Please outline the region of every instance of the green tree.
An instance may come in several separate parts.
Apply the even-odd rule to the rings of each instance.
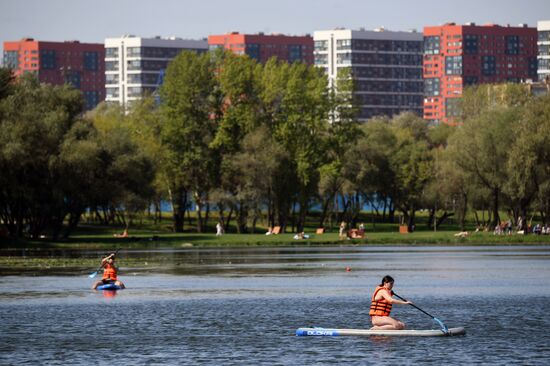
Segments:
[[[390,120],[384,117],[372,118],[361,127],[361,133],[357,142],[345,155],[343,175],[352,183],[354,189],[361,193],[379,215],[379,204],[382,203],[382,220],[385,220],[386,211],[388,211],[390,222],[394,217],[394,203],[393,199],[397,192],[395,173],[391,164],[391,158],[397,142],[397,138],[390,124]]]
[[[274,132],[275,137],[289,154],[290,158],[290,167],[293,171],[296,178],[296,202],[299,208],[299,212],[296,224],[298,232],[302,230],[311,200],[316,192],[319,179],[319,169],[324,161],[324,140],[326,136],[329,107],[326,77],[321,70],[298,63],[294,63],[289,68],[286,86],[286,92],[281,101],[281,109],[286,118],[277,122]],[[279,222],[282,226],[286,226],[286,214],[283,207],[279,207]]]
[[[101,208],[103,215],[102,222],[111,223],[116,217],[127,228],[138,213],[147,207],[154,192],[152,185],[155,175],[153,157],[146,148],[136,136],[135,127],[131,127],[130,120],[121,107],[116,105],[103,105],[87,115],[92,122],[98,133],[98,143],[101,150],[98,158],[102,172],[100,181],[96,183],[96,207]],[[101,213],[96,210],[97,215]]]
[[[0,101],[0,168],[2,172],[0,179],[0,214],[11,235],[19,237],[26,233],[33,237],[37,237],[48,231],[54,238],[58,238],[65,216],[72,210],[74,215],[79,216],[70,205],[72,199],[70,191],[66,190],[65,180],[79,178],[75,176],[65,176],[60,157],[64,139],[77,123],[79,114],[82,110],[83,104],[81,93],[66,86],[56,87],[39,83],[32,75],[20,79],[12,87],[10,94]]]
[[[508,178],[504,189],[511,198],[517,215],[524,218],[523,222],[525,226],[529,208],[534,201],[545,223],[549,223],[550,213],[550,150],[548,142],[550,138],[550,96],[535,98],[518,112],[518,119],[512,132],[516,139],[510,147],[510,155],[506,165]]]
[[[515,139],[514,132],[514,126],[519,118],[518,108],[494,107],[470,119],[450,138],[448,148],[450,156],[456,167],[465,174],[468,180],[486,188],[491,194],[492,227],[500,223],[499,210],[503,196],[503,191],[508,178],[507,163],[510,157],[510,149]]]
[[[162,129],[161,133],[162,143],[166,153],[165,170],[169,188],[169,196],[173,207],[174,231],[183,232],[183,224],[184,214],[188,204],[187,198],[191,193],[198,208],[198,223],[197,228],[199,232],[203,231],[204,222],[201,215],[202,209],[207,199],[206,195],[214,185],[219,161],[217,153],[211,146],[214,137],[217,124],[215,108],[218,100],[216,96],[217,82],[215,76],[215,64],[209,54],[198,54],[191,52],[183,52],[172,61],[167,69],[163,85],[160,91],[161,99]]]
[[[0,100],[3,99],[9,95],[12,91],[13,87],[13,83],[15,79],[14,75],[11,69],[5,68],[0,67]]]
[[[149,96],[135,102],[130,112],[125,119],[125,123],[131,134],[133,140],[142,152],[154,162],[153,169],[154,167],[155,178],[153,182],[154,194],[153,202],[155,207],[155,222],[162,220],[161,209],[161,201],[168,199],[168,182],[166,169],[166,153],[161,139],[162,123],[162,117],[156,101],[154,97]]]
[[[329,85],[328,93],[329,113],[329,122],[327,134],[323,139],[324,143],[323,165],[319,168],[320,178],[318,191],[322,207],[319,226],[323,227],[327,216],[329,207],[338,193],[342,192],[344,198],[343,187],[353,188],[346,179],[344,169],[347,163],[343,161],[348,151],[354,146],[360,135],[357,118],[358,112],[358,102],[355,97],[355,85],[350,68],[341,68],[338,73],[337,79],[334,85]],[[363,204],[355,205],[357,214]],[[349,205],[345,204],[344,215]],[[347,203],[355,201],[351,198]],[[353,193],[353,197],[359,197]]]
[[[395,175],[395,189],[393,199],[395,204],[403,213],[403,220],[408,226],[410,231],[414,229],[416,212],[422,205],[422,200],[428,184],[433,177],[433,155],[430,150],[430,142],[428,138],[428,128],[423,119],[410,112],[405,112],[393,118],[391,123],[392,129],[396,137],[396,144],[391,154],[390,162],[390,166]]]

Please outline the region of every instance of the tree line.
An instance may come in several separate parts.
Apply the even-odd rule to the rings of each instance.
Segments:
[[[548,223],[550,214],[550,97],[534,97],[518,84],[488,85],[466,88],[461,103],[460,127],[439,126],[428,127],[422,118],[408,111],[392,118],[377,117],[359,125],[351,69],[342,69],[335,84],[327,87],[327,77],[321,69],[299,63],[289,64],[273,59],[262,65],[247,57],[224,52],[201,54],[183,52],[170,63],[158,94],[142,99],[126,111],[119,106],[103,104],[84,114],[81,94],[67,86],[59,87],[39,83],[30,76],[14,80],[8,69],[0,71],[0,202],[0,219],[13,237],[29,233],[33,238],[45,233],[55,238],[69,236],[85,213],[102,223],[127,223],[138,213],[156,206],[152,215],[160,220],[160,203],[165,201],[171,204],[173,231],[183,232],[185,216],[196,206],[196,231],[204,232],[214,216],[228,226],[233,223],[239,233],[254,232],[258,223],[302,231],[310,211],[315,210],[319,228],[344,220],[354,225],[366,203],[372,207],[377,221],[400,222],[414,228],[418,210],[429,210],[429,225],[439,225],[453,215],[464,228],[467,211],[473,212],[478,225],[498,225],[500,212],[507,211],[514,220],[526,223],[535,213]]]

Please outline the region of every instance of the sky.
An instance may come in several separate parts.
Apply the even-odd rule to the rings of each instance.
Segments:
[[[374,29],[382,26],[390,31],[417,29],[420,33],[425,25],[438,25],[448,22],[485,24],[489,23],[517,25],[523,23],[536,27],[537,20],[550,20],[550,0],[339,0],[192,0],[26,0],[0,0],[0,45],[5,41],[13,41],[28,37],[44,41],[78,40],[82,42],[104,43],[104,39],[129,34],[146,37],[160,36],[164,37],[175,36],[187,39],[202,39],[211,34],[221,34],[233,31],[244,33],[282,33],[292,35],[312,34],[316,30],[326,30],[338,27]]]

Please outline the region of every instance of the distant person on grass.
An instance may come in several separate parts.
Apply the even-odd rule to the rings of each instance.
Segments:
[[[221,221],[218,221],[217,225],[216,226],[216,236],[222,236],[224,233],[223,225]]]

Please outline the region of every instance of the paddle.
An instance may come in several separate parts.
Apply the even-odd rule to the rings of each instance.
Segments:
[[[105,264],[106,263],[102,263],[100,267],[94,272],[89,275],[88,277],[90,278],[94,278],[104,266]],[[114,254],[115,254],[116,257],[116,255],[120,249],[121,248],[117,249],[116,250]]]
[[[445,334],[449,334],[449,331],[447,326],[440,320],[422,309],[415,305],[411,303],[408,304],[419,310],[425,314],[431,317],[434,321],[438,323],[442,330]],[[400,299],[404,301],[409,301],[404,298],[398,295],[394,292],[393,291],[393,295]]]

